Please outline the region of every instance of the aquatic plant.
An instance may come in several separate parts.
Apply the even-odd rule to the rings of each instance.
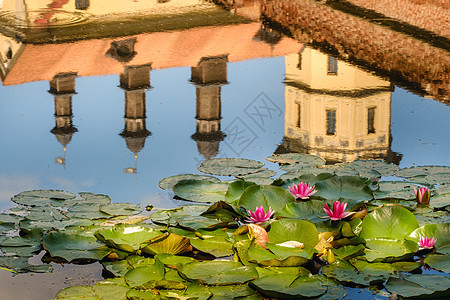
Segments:
[[[437,240],[433,237],[430,239],[429,237],[425,236],[421,236],[419,239],[418,246],[419,244],[419,249],[432,249],[434,246]]]
[[[424,205],[425,204],[429,204],[430,202],[430,195],[431,197],[430,189],[427,187],[423,187],[418,189],[414,188],[414,191],[417,203]]]
[[[266,214],[263,206],[261,205],[260,207],[256,207],[255,211],[253,211],[249,210],[250,217],[247,217],[247,220],[251,222],[256,224],[260,224],[268,220],[272,217],[275,212],[275,211],[270,208],[272,207],[269,207],[267,214]]]
[[[318,191],[314,189],[316,185],[311,185],[311,183],[306,183],[302,182],[299,184],[293,184],[292,187],[288,187],[292,195],[297,199],[307,199],[314,194]]]
[[[335,201],[333,204],[333,209],[331,210],[328,205],[328,204],[325,203],[324,206],[324,210],[331,220],[339,220],[348,216],[349,212],[345,212],[346,206],[347,208],[347,203],[343,202]]]

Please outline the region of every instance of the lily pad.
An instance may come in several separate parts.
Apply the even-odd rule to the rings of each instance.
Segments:
[[[450,223],[446,223],[442,224],[429,224],[422,226],[418,228],[409,235],[409,238],[418,244],[420,236],[432,238],[433,236],[436,240],[435,246],[437,250],[437,252],[445,254],[450,254]]]
[[[188,238],[172,233],[163,236],[163,238],[159,238],[155,241],[148,244],[144,247],[142,249],[143,252],[153,255],[160,253],[175,254],[179,254],[191,251],[192,249]]]
[[[112,203],[114,204],[100,205],[99,207],[99,211],[107,214],[113,216],[127,216],[134,215],[139,213],[143,210],[142,209],[139,205],[128,203]]]
[[[208,203],[220,201],[226,201],[225,195],[228,190],[228,184],[224,183],[216,183],[208,181],[188,179],[179,181],[173,188],[173,192],[179,197],[183,199],[195,202],[204,202]]]
[[[368,184],[367,180],[363,178],[354,176],[334,176],[322,181],[315,183],[317,192],[314,196],[324,198],[330,200],[339,200],[344,199],[355,200],[360,202],[370,200],[374,197],[373,196],[372,191]]]
[[[253,173],[259,172],[261,167],[264,165],[262,162],[257,161],[248,159],[236,158],[216,158],[203,161],[197,169],[201,172],[213,175],[224,176],[238,176],[247,175]]]
[[[276,244],[281,243],[288,241],[297,241],[303,243],[307,247],[315,247],[318,241],[318,232],[314,223],[304,220],[286,219],[282,219],[272,223],[268,235],[270,243]]]
[[[406,237],[417,228],[419,227],[418,222],[413,214],[406,209],[398,206],[385,206],[375,210],[365,217],[361,225],[362,228],[360,234],[361,237],[366,239],[375,238],[381,238],[402,239]]]
[[[243,266],[241,263],[230,261],[213,260],[215,261],[192,262],[184,265],[179,271],[186,277],[191,280],[195,280],[210,285],[221,285],[240,284],[257,278],[258,274],[254,267],[248,266]]]
[[[216,177],[207,175],[189,174],[179,174],[181,175],[177,175],[168,177],[161,179],[158,183],[158,185],[161,189],[168,190],[172,189],[175,184],[182,180],[190,179],[199,180],[203,180],[215,183],[221,183],[221,180]]]
[[[160,231],[145,226],[133,225],[117,225],[117,226],[110,228],[101,229],[96,232],[95,235],[98,239],[107,245],[122,251],[129,252],[134,252],[146,246],[152,241],[162,236],[164,234]]]
[[[401,260],[412,257],[418,249],[418,245],[414,242],[409,240],[400,239],[384,238],[371,238],[366,240],[365,258],[370,262],[393,262]]]
[[[416,275],[415,274],[406,277],[403,279],[390,277],[385,286],[388,291],[392,293],[394,292],[398,295],[405,297],[415,297],[425,295],[427,295],[428,299],[432,299],[437,294],[440,296],[448,296],[448,291],[450,288],[450,278],[443,276],[426,274]]]
[[[450,256],[433,253],[429,253],[425,258],[423,262],[432,268],[443,272],[450,273]]]
[[[223,237],[211,237],[207,238],[199,239],[201,238],[190,239],[191,244],[197,249],[204,252],[211,254],[216,257],[221,257],[230,256],[234,253],[232,249],[233,245],[229,240]]]
[[[263,206],[265,211],[268,211],[269,207],[273,210],[277,211],[281,211],[287,203],[294,202],[295,198],[287,191],[281,187],[273,186],[267,186],[251,185],[245,189],[240,198],[238,202],[238,205],[242,206],[248,210],[254,211],[256,207]]]
[[[60,232],[52,232],[47,234],[43,238],[43,247],[49,252],[52,257],[60,257],[70,262],[77,259],[85,259],[101,260],[112,251],[108,247],[98,242],[95,237],[77,236]]]
[[[321,221],[320,217],[325,217],[327,216],[323,209],[325,201],[321,200],[316,200],[312,200],[299,202],[293,202],[286,204],[284,208],[280,211],[278,215],[284,217],[300,219],[306,219],[315,222]]]
[[[411,200],[415,200],[414,188],[418,188],[419,186],[408,182],[394,181],[383,181],[379,182],[379,186],[378,190],[374,192],[375,199],[396,199]]]
[[[418,166],[416,167],[404,168],[400,170],[396,173],[396,176],[401,177],[410,177],[419,176],[430,175],[440,173],[450,173],[450,167],[448,166]]]
[[[149,266],[143,266],[135,268],[127,272],[125,276],[125,280],[130,287],[135,287],[140,286],[150,281],[156,281],[164,279],[165,271],[163,263],[156,259],[154,264]]]
[[[70,200],[76,198],[75,194],[69,192],[58,190],[35,190],[31,191],[26,191],[18,194],[12,197],[10,201],[26,206],[45,206],[49,205],[56,206],[64,206],[64,200]]]

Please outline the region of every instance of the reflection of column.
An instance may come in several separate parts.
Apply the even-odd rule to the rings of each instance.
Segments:
[[[55,126],[51,131],[55,136],[59,143],[63,144],[64,150],[64,156],[55,158],[55,162],[62,165],[65,165],[65,159],[66,149],[71,140],[73,135],[77,130],[73,125],[72,120],[73,116],[72,111],[72,95],[75,94],[75,83],[76,73],[61,73],[54,76],[50,83],[50,88],[49,92],[54,95],[55,111]]]
[[[286,57],[286,89],[285,135],[283,145],[277,152],[299,152],[317,155],[324,158],[329,162],[347,162],[359,159],[382,159],[399,163],[400,157],[391,151],[390,109],[392,87],[389,82],[336,59],[306,47],[300,55],[291,55]]]
[[[150,76],[151,64],[144,64],[146,65],[132,66],[126,66],[124,71],[120,76],[120,86],[125,92],[125,117],[124,115],[125,125],[124,129],[120,134],[126,141],[127,148],[135,154],[135,163],[137,163],[137,154],[144,148],[146,139],[151,133],[146,128],[146,104],[145,93],[148,88],[150,88]],[[137,166],[134,167],[126,168],[125,173],[137,173]]]
[[[198,150],[207,160],[217,155],[220,143],[225,136],[220,129],[221,123],[221,86],[227,83],[227,55],[222,56],[208,57],[202,58],[196,67],[191,67],[191,80],[196,86],[196,133],[191,136],[197,143]]]

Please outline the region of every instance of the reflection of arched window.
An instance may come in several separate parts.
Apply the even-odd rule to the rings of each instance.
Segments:
[[[372,108],[368,108],[367,123],[368,121],[368,134],[376,133],[375,132],[375,128],[374,124],[375,116],[375,107],[370,107]]]
[[[89,8],[90,4],[90,0],[77,0],[75,1],[76,9],[83,10],[87,10],[85,9]]]
[[[329,135],[335,135],[336,133],[336,110],[326,110],[326,134]]]
[[[338,68],[337,64],[338,60],[334,57],[332,56],[328,56],[328,75],[337,75]]]

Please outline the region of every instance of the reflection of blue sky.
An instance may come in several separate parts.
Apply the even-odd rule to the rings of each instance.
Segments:
[[[139,174],[125,174],[123,168],[134,167],[134,154],[126,148],[125,140],[118,134],[124,129],[124,92],[118,87],[119,75],[75,79],[77,94],[73,96],[73,123],[78,129],[67,148],[65,168],[54,163],[55,158],[63,155],[63,148],[49,131],[55,126],[53,96],[48,93],[49,82],[37,82],[9,87],[0,86],[0,137],[1,141],[0,198],[0,209],[5,208],[8,199],[20,191],[39,188],[50,189],[63,189],[75,192],[85,191],[108,194],[116,202],[124,201],[159,206],[173,206],[166,192],[157,188],[157,182],[163,177],[185,173],[197,173],[196,168],[203,157],[198,153],[196,143],[191,137],[195,130],[195,86],[189,82],[190,67],[151,71],[151,89],[146,93],[147,129],[153,133],[147,138],[144,149],[138,154],[137,168]],[[222,86],[222,130],[226,129],[238,119],[253,131],[255,138],[249,146],[243,150],[241,157],[261,160],[272,154],[282,140],[284,132],[284,58],[270,58],[228,64],[228,85]],[[403,154],[401,167],[417,164],[441,164],[450,165],[450,159],[447,154],[450,149],[448,129],[450,124],[449,107],[437,102],[421,98],[397,88],[392,97],[392,150]],[[281,110],[281,114],[275,114],[260,127],[244,111],[262,92]],[[234,156],[228,135],[220,145],[219,157]],[[267,163],[272,169],[275,164]]]

